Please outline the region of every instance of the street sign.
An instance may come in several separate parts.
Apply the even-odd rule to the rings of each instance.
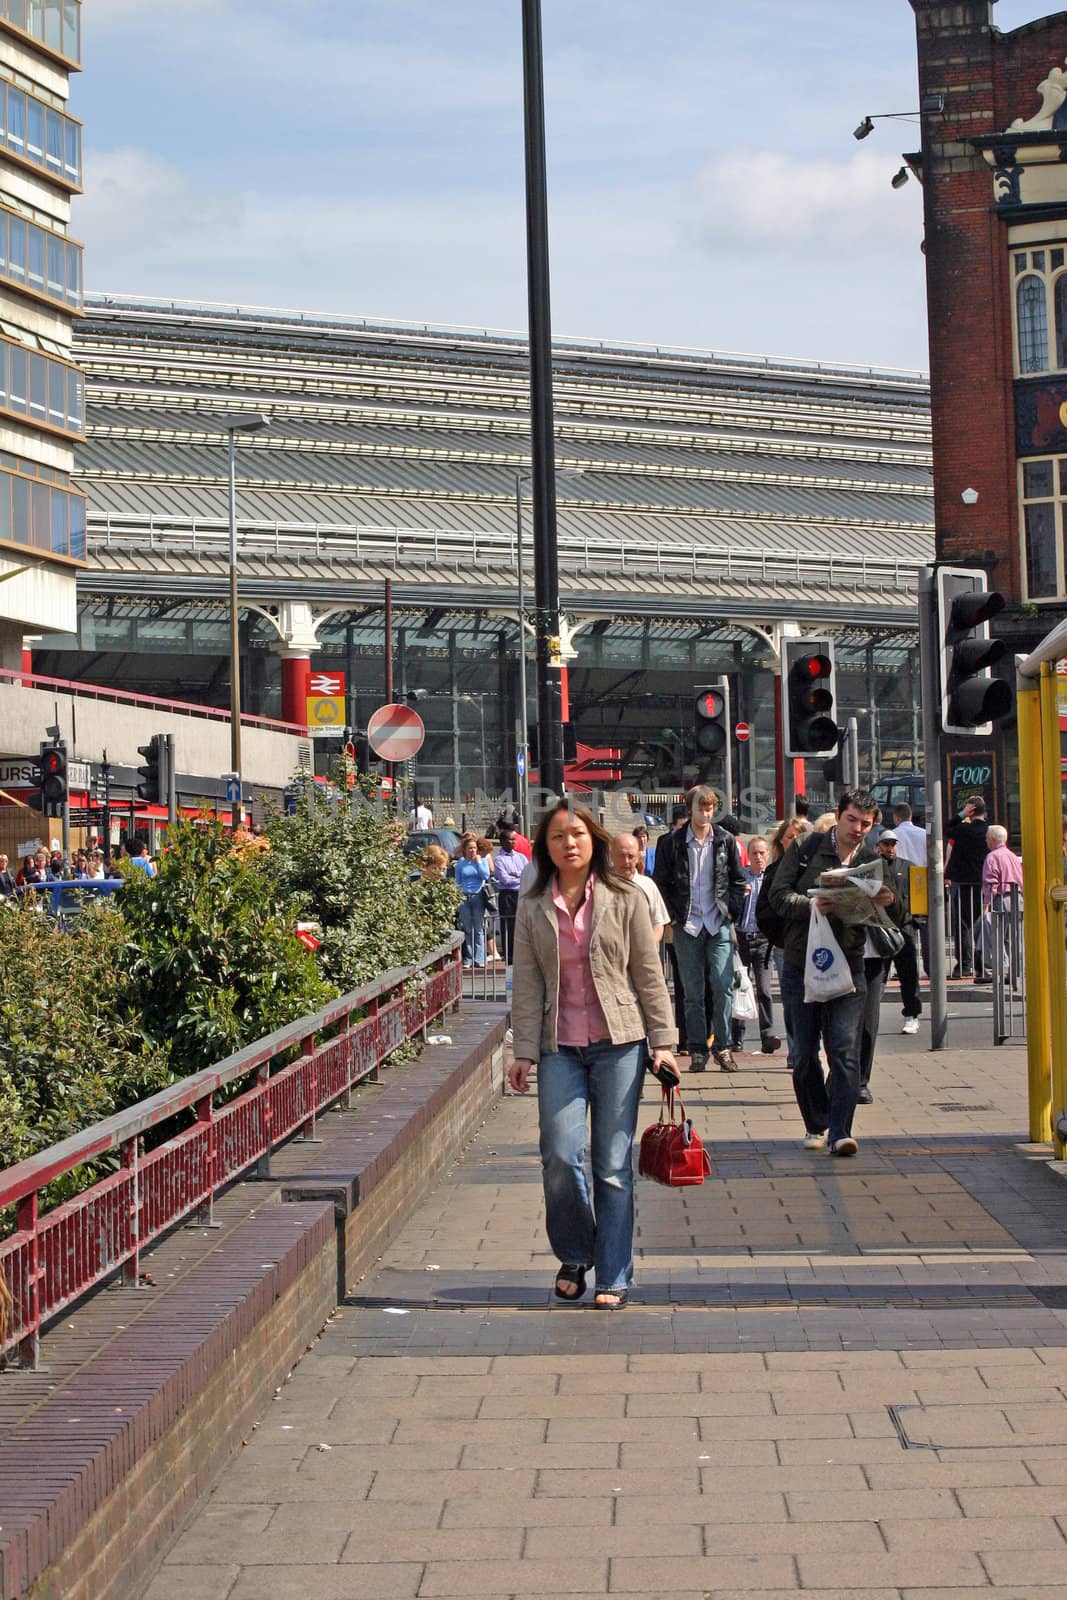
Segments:
[[[526,759],[525,752],[520,750],[517,755],[516,765],[517,769],[517,773],[520,778],[525,777],[526,767]]]
[[[309,727],[313,732],[320,730],[332,732],[345,726],[345,700],[343,696],[321,696],[309,695],[306,700],[306,716]]]
[[[233,773],[223,774],[226,785],[226,799],[229,804],[239,804],[242,798],[240,777]]]
[[[401,762],[411,758],[421,749],[425,736],[425,729],[422,719],[414,709],[404,704],[390,703],[378,708],[371,717],[368,726],[368,738],[371,748],[380,759],[392,762]]]
[[[750,725],[746,722],[739,722],[735,728],[735,737],[737,741],[743,743],[749,740],[751,732]]]
[[[338,697],[343,698],[345,693],[345,674],[341,672],[314,671],[310,676],[308,683],[308,697]]]

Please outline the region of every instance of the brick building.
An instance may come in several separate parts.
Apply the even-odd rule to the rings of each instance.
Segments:
[[[922,150],[908,160],[923,182],[930,335],[931,399],[937,554],[940,561],[982,566],[1010,602],[995,627],[1015,651],[1032,647],[1067,610],[1067,122],[1067,11],[1002,34],[993,24],[995,0],[911,0],[917,24]]]

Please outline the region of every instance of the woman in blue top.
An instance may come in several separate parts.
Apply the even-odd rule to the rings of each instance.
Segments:
[[[463,961],[465,967],[485,967],[485,903],[484,887],[490,876],[489,862],[479,857],[477,836],[467,832],[461,839],[460,854],[455,864],[454,880],[464,896],[459,913],[460,926],[464,934]]]

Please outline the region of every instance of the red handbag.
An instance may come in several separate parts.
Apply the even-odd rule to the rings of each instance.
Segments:
[[[643,1131],[640,1142],[638,1169],[640,1175],[670,1187],[700,1185],[711,1172],[710,1158],[685,1111],[680,1095],[663,1087],[659,1119]],[[679,1119],[674,1118],[677,1104]]]

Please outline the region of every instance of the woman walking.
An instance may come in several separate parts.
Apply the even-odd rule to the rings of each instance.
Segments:
[[[464,897],[459,910],[459,922],[464,935],[463,956],[463,967],[484,967],[486,958],[485,921],[485,887],[490,877],[491,857],[488,862],[479,856],[477,835],[466,833],[462,838],[459,856],[455,864],[455,880]]]
[[[671,1006],[644,896],[611,869],[610,837],[587,811],[562,800],[542,818],[532,847],[536,881],[518,903],[515,932],[512,1019],[515,1059],[508,1072],[511,1088],[524,1094],[536,1062],[541,1155],[549,1243],[561,1263],[554,1285],[557,1298],[576,1302],[585,1291],[587,1270],[594,1269],[595,1305],[612,1310],[625,1306],[633,1273],[633,1190],[632,1149],[648,1046],[655,1065],[676,1071],[672,1048],[676,1037]],[[583,1161],[588,1142],[593,1179],[591,1195]]]

